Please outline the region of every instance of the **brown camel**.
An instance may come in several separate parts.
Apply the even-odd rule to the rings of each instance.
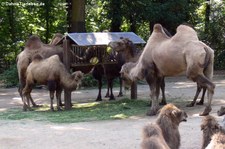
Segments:
[[[55,44],[60,40],[63,35],[58,33],[54,36],[54,37],[50,43],[50,45],[44,44],[43,44],[38,36],[34,35],[33,35],[26,41],[24,50],[18,54],[17,59],[17,67],[19,79],[19,86],[18,91],[21,97],[22,97],[22,91],[25,86],[26,76],[26,70],[28,66],[31,62],[32,60],[32,56],[33,56],[38,53],[42,55],[45,58],[47,58],[55,54],[59,55],[61,60],[62,60],[63,56],[63,50],[61,47],[53,45]],[[29,98],[32,103],[33,107],[37,106],[33,100],[31,96]]]
[[[201,126],[201,130],[203,131],[202,145],[201,149],[206,149],[204,148],[211,149],[220,149],[224,148],[225,146],[225,132],[224,130],[219,124],[213,116],[209,115],[205,117],[203,117]],[[222,148],[220,148],[221,146]]]
[[[60,60],[59,56],[58,55],[54,55],[48,58],[45,59],[38,54],[36,55],[35,55],[32,61],[28,67],[27,66],[26,77],[26,84],[22,92],[23,92],[23,101],[24,105],[23,108],[25,111],[30,108],[29,105],[29,100],[30,94],[35,83],[36,84],[47,85],[50,92],[51,106],[51,110],[54,110],[53,105],[54,94],[56,90],[57,104],[57,109],[60,110],[60,105],[62,88],[65,89],[72,91],[76,89],[81,82],[82,77],[83,79],[83,74],[80,70],[75,72],[71,75],[67,70],[64,65]]]
[[[143,132],[143,137],[142,148],[145,149],[171,149],[178,149],[180,146],[180,135],[179,130],[178,128],[180,123],[184,121],[187,121],[187,115],[185,111],[181,110],[174,105],[172,104],[167,104],[161,109],[156,121],[156,124],[151,124],[144,127]]]
[[[135,81],[139,79],[144,79],[148,75],[148,82],[150,87],[151,93],[152,105],[150,109],[147,113],[147,115],[155,115],[159,107],[158,101],[159,91],[159,86],[162,81],[164,77],[171,76],[175,76],[181,74],[186,73],[187,78],[197,83],[197,86],[201,88],[207,88],[208,94],[208,103],[204,111],[199,115],[208,115],[211,110],[211,103],[214,92],[215,85],[212,83],[214,56],[214,51],[209,47],[202,42],[198,40],[197,33],[190,27],[185,25],[181,25],[177,27],[177,33],[171,38],[167,36],[163,30],[162,26],[159,24],[155,24],[153,32],[150,37],[139,59],[136,63],[132,65],[132,69],[130,63],[124,65],[121,70],[121,75],[125,76],[127,81]]]
[[[170,148],[167,144],[163,136],[161,128],[156,124],[150,124],[146,125],[143,129],[142,136],[141,148],[144,149],[170,149]]]

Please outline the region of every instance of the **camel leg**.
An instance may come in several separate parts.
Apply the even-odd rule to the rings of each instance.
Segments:
[[[108,81],[109,83],[110,92],[110,96],[109,100],[115,100],[115,98],[113,94],[113,79],[109,79]]]
[[[51,80],[49,80],[48,83],[47,83],[50,94],[50,98],[51,102],[50,108],[53,112],[54,111],[53,102],[54,97],[54,93],[57,88],[57,85],[55,81]]]
[[[204,103],[204,99],[206,91],[206,88],[203,88],[203,91],[202,96],[200,101],[195,104],[199,105],[203,105]]]
[[[197,76],[195,80],[196,80],[196,82],[201,86],[199,87],[206,88],[207,88],[208,94],[208,102],[206,106],[204,111],[201,113],[200,112],[200,116],[204,116],[208,115],[211,110],[212,110],[211,106],[212,98],[214,93],[215,85],[208,79],[204,76],[202,75],[198,75],[200,76]]]
[[[99,90],[98,95],[96,101],[102,101],[101,92],[102,84],[102,80],[100,78],[98,81],[98,88]]]
[[[110,87],[109,82],[109,80],[107,80],[107,91],[105,96],[106,98],[110,97],[109,94]]]
[[[150,93],[150,97],[152,101],[151,107],[149,111],[147,113],[148,116],[156,115],[159,108],[159,101],[158,103],[159,92],[160,84],[156,84],[160,82],[160,78],[156,77],[151,76],[153,75],[148,75],[146,78],[146,80],[149,85],[151,94]]]
[[[193,107],[196,102],[197,98],[198,98],[199,94],[200,93],[202,88],[197,84],[197,88],[196,93],[192,102],[191,103],[186,105],[188,107]]]
[[[54,91],[50,91],[50,101],[51,99],[50,107],[51,111],[54,111],[53,103],[54,97]]]
[[[165,96],[165,80],[163,76],[161,79],[160,85],[161,83],[160,87],[162,92],[162,99],[160,103],[160,105],[166,105],[167,104]]]
[[[62,105],[61,100],[61,94],[62,90],[58,89],[57,88],[56,93],[57,107],[58,112],[59,111],[63,110],[61,108],[61,103]]]
[[[59,99],[59,106],[61,107],[65,105],[63,104],[61,98],[62,90],[63,90],[61,86],[58,84],[57,83],[56,94],[56,98]],[[72,106],[72,103],[71,104]]]
[[[123,95],[122,89],[123,85],[123,81],[121,77],[119,77],[120,89],[120,91],[117,97],[122,97]]]

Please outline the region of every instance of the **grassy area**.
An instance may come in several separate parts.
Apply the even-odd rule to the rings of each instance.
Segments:
[[[146,101],[140,100],[136,100],[122,99],[124,100],[105,102],[95,102],[78,104],[74,104],[72,108],[72,110],[66,111],[58,111],[54,112],[50,111],[48,106],[44,106],[39,108],[35,108],[34,111],[31,111],[23,112],[22,109],[10,109],[6,111],[2,112],[0,112],[0,119],[9,120],[20,120],[27,119],[37,121],[47,121],[55,123],[72,123],[77,122],[92,121],[103,120],[118,119],[122,119],[127,118],[131,116],[144,115],[146,112],[148,108],[148,102]]]

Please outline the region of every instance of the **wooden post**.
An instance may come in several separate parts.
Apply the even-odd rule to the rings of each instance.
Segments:
[[[66,36],[65,39],[63,41],[63,50],[64,48],[63,57],[63,62],[65,66],[68,71],[70,70],[70,54],[69,56],[70,48],[70,44],[69,40],[66,39]],[[64,96],[65,106],[65,110],[70,110],[72,105],[71,104],[71,92],[67,90],[64,90]]]
[[[135,82],[133,82],[131,86],[131,99],[137,99],[137,83]]]

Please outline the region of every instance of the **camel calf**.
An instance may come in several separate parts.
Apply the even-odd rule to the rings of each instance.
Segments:
[[[181,110],[172,104],[166,104],[160,111],[160,113],[156,121],[156,124],[150,124],[144,127],[143,132],[143,139],[141,144],[142,148],[143,149],[178,149],[180,145],[180,134],[178,128],[179,124],[183,121],[186,121],[187,117],[187,113],[182,110]]]
[[[202,148],[200,149],[206,149],[204,148],[211,149],[225,149],[225,132],[213,116],[207,115],[209,116],[204,117],[202,121],[201,128],[201,130],[203,131],[203,135]]]

